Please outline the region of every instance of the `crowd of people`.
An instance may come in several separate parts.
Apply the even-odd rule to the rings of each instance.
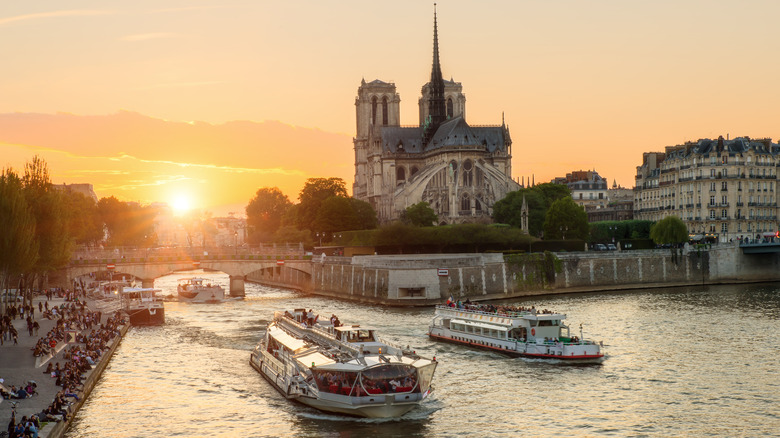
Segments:
[[[120,327],[125,324],[124,318],[118,312],[108,317],[105,322],[101,323],[103,316],[100,311],[93,311],[88,308],[86,301],[79,298],[82,292],[66,291],[55,292],[66,299],[62,305],[49,308],[48,301],[39,302],[39,314],[47,318],[56,320],[54,327],[44,336],[40,338],[32,349],[34,357],[50,354],[57,355],[56,345],[61,342],[67,342],[70,346],[65,348],[62,356],[64,360],[63,364],[49,362],[44,372],[50,378],[55,379],[55,385],[60,388],[53,400],[43,411],[17,422],[15,411],[7,430],[9,437],[37,437],[41,422],[69,420],[69,406],[73,403],[72,399],[79,400],[79,392],[83,390],[84,374],[92,368],[109,348],[109,342],[120,333]],[[12,319],[19,315],[27,314],[29,336],[37,336],[38,322],[34,320],[35,306],[19,306],[0,319],[0,327],[4,328],[2,338],[15,339],[18,335],[13,328]],[[12,386],[9,391],[3,391],[2,397],[10,399],[25,399],[37,395],[37,382],[30,381],[20,387]],[[49,299],[56,293],[49,290],[45,294]]]
[[[539,310],[535,308],[535,306],[528,307],[522,306],[486,304],[474,303],[467,299],[464,301],[459,300],[455,301],[451,298],[446,301],[446,306],[456,308],[462,310],[467,310],[476,311],[493,314],[500,316],[510,316],[527,313],[538,314],[554,314],[555,312],[547,309]]]

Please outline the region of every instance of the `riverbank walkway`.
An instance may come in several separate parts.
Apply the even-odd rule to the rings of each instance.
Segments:
[[[10,389],[12,385],[18,388],[27,385],[30,380],[37,384],[37,395],[23,399],[0,399],[0,434],[8,430],[8,425],[12,417],[12,404],[16,402],[16,423],[20,422],[23,416],[29,417],[40,413],[51,405],[57,394],[62,388],[55,385],[55,378],[44,372],[49,363],[64,365],[67,361],[65,355],[69,345],[64,340],[57,343],[54,356],[35,357],[32,352],[38,340],[46,335],[56,324],[56,319],[44,319],[38,309],[38,303],[47,301],[46,295],[37,295],[32,302],[35,307],[35,319],[40,325],[37,334],[29,335],[26,319],[14,318],[13,324],[18,333],[18,345],[14,345],[13,339],[4,341],[0,348],[0,377],[3,381],[2,385]],[[69,396],[65,398],[72,403],[68,411],[71,420],[103,370],[127,328],[123,326],[118,335],[108,342],[107,351],[103,353],[92,369],[82,375],[86,377],[82,391],[77,392],[78,400]],[[42,438],[63,436],[67,425],[62,422],[54,422],[39,418],[40,422],[45,423],[37,435]],[[65,299],[54,296],[48,302],[49,309],[66,303]],[[94,300],[87,298],[87,308],[91,311],[102,311]],[[103,311],[100,323],[105,323],[114,312]],[[86,329],[81,332],[86,335],[92,330]],[[100,328],[98,323],[93,329]]]

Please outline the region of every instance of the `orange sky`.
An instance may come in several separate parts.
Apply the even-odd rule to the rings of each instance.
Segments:
[[[416,124],[419,89],[429,79],[432,54],[432,3],[419,2],[203,0],[111,2],[38,0],[0,4],[0,104],[4,133],[0,130],[0,165],[19,168],[36,152],[48,160],[55,182],[92,182],[101,197],[113,195],[129,200],[170,202],[179,193],[191,192],[197,206],[220,212],[239,211],[261,185],[279,186],[294,200],[306,177],[339,176],[351,181],[353,171],[354,99],[361,79],[395,81],[401,96],[402,124]],[[772,1],[494,1],[476,2],[438,1],[440,55],[444,76],[462,82],[467,99],[466,113],[469,124],[500,124],[503,111],[512,136],[514,177],[535,175],[537,183],[578,169],[595,169],[610,180],[630,187],[642,153],[691,140],[721,136],[777,137],[780,39],[775,34],[780,2]],[[146,133],[129,133],[115,124],[130,116],[164,124]],[[12,113],[56,114],[62,112],[73,115],[22,124]],[[71,120],[82,129],[66,129],[62,120]]]

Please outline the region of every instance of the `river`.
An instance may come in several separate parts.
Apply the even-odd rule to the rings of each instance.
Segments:
[[[308,296],[247,283],[245,299],[210,305],[166,302],[166,325],[130,329],[66,436],[70,438],[179,436],[184,437],[339,437],[560,436],[780,436],[780,336],[780,286],[773,284],[650,289],[626,292],[537,297],[506,301],[564,312],[575,334],[582,323],[585,337],[603,341],[608,359],[601,365],[577,366],[514,358],[429,340],[425,334],[434,310],[388,308]],[[374,326],[384,339],[439,359],[432,397],[400,419],[382,420],[352,418],[327,414],[286,400],[248,364],[249,354],[276,309],[312,308],[324,315],[337,314],[342,322]],[[173,295],[179,275],[159,278],[154,285]],[[207,272],[206,277],[228,289],[228,275]]]

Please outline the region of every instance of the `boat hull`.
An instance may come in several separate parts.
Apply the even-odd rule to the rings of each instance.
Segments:
[[[250,365],[257,371],[275,388],[286,398],[325,412],[368,418],[386,418],[399,417],[410,411],[429,395],[430,391],[423,394],[383,394],[359,397],[355,397],[332,395],[328,398],[322,398],[314,394],[300,393],[293,389],[291,380],[282,373],[277,373],[272,364],[267,364],[262,355],[258,355],[253,352],[250,357]]]
[[[164,308],[155,308],[151,309],[147,308],[135,309],[130,308],[126,310],[131,324],[137,326],[162,325],[165,321],[165,313]]]
[[[525,350],[525,344],[517,343],[517,347],[512,348],[508,345],[503,345],[497,342],[489,342],[476,339],[462,338],[458,338],[452,337],[444,333],[436,333],[432,329],[428,335],[432,339],[456,344],[465,345],[484,350],[492,351],[513,357],[518,357],[559,360],[572,363],[600,363],[604,360],[604,355],[600,353],[596,354],[564,354],[563,350],[559,355],[555,349],[552,354],[539,352],[530,352]],[[545,350],[550,350],[546,346]]]

